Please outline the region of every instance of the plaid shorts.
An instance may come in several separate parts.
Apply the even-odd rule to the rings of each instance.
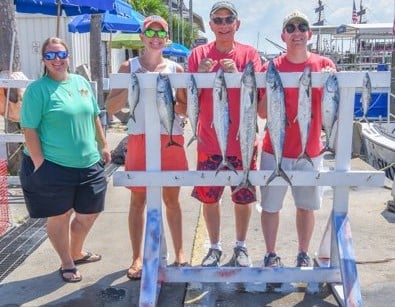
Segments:
[[[192,196],[202,202],[207,204],[219,202],[224,190],[224,186],[195,186],[192,192]],[[198,152],[197,170],[216,170],[220,164],[222,160],[222,155],[212,155],[200,152]],[[232,193],[232,198],[233,202],[239,204],[248,204],[256,201],[256,195],[247,189],[243,188],[236,192],[237,193]],[[242,170],[242,162],[240,158],[236,156],[227,156],[228,161],[231,163],[236,170]],[[257,148],[255,148],[251,164],[249,169],[256,170],[257,152]],[[233,192],[235,190],[236,186],[231,186],[231,191]],[[255,192],[255,186],[254,189]]]

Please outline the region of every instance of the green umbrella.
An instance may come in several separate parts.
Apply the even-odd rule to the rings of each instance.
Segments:
[[[144,44],[143,43],[140,39],[139,33],[120,33],[113,37],[113,39],[111,43],[111,48],[122,49],[120,48],[133,49],[140,49],[144,48]],[[171,44],[172,42],[171,40],[167,40],[167,45]]]

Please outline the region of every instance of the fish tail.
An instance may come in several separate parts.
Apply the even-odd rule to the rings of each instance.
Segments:
[[[292,186],[292,183],[290,179],[286,173],[281,167],[281,165],[278,169],[278,172],[281,177],[291,186]]]
[[[216,176],[217,175],[219,171],[226,167],[227,168],[230,170],[234,171],[237,175],[237,172],[233,165],[232,165],[225,157],[217,168],[216,172]]]
[[[292,186],[291,180],[290,180],[288,176],[285,172],[281,167],[282,166],[278,166],[272,173],[268,179],[266,183],[266,185],[269,185],[270,182],[274,180],[278,176],[283,178],[288,184]]]
[[[278,171],[276,168],[269,177],[266,183],[266,185],[269,185],[271,181],[273,181],[275,177],[279,176],[278,175]]]
[[[193,141],[198,139],[196,135],[194,135],[194,137],[193,135],[187,144],[187,147],[189,147],[189,146]]]
[[[308,161],[313,167],[314,165],[309,155],[305,152],[304,152],[302,153],[301,153],[297,159],[296,163],[297,163],[301,160],[304,159]]]
[[[183,147],[183,146],[173,140],[172,136],[170,136],[170,140],[169,141],[166,145],[166,147],[172,146],[176,146]]]
[[[233,194],[235,194],[242,189],[247,189],[252,193],[255,195],[256,195],[256,191],[255,191],[254,187],[249,180],[248,177],[240,183],[235,189],[232,193]]]
[[[233,191],[232,194],[234,194],[238,192],[240,190],[244,188],[248,188],[247,187],[249,183],[248,176],[248,172],[243,172],[243,177],[241,181]]]

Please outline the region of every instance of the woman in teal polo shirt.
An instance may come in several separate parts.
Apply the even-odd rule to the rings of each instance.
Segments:
[[[107,186],[103,165],[110,162],[111,157],[98,115],[100,111],[89,83],[81,76],[69,73],[69,55],[66,43],[58,38],[49,38],[43,43],[42,56],[44,64],[44,76],[31,83],[27,88],[23,98],[21,113],[21,124],[25,137],[25,145],[20,177],[25,200],[30,217],[35,218],[47,218],[47,230],[48,236],[61,261],[60,274],[64,282],[78,282],[83,278],[75,265],[101,260],[100,255],[84,251],[83,246],[84,241],[99,213],[103,211]]]

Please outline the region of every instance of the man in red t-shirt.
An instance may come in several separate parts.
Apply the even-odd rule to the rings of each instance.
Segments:
[[[322,148],[321,135],[321,97],[323,92],[321,88],[312,88],[312,96],[311,119],[305,153],[311,158],[312,163],[305,159],[298,159],[302,150],[301,139],[298,121],[294,121],[298,111],[298,88],[285,88],[285,108],[287,123],[285,130],[282,165],[282,170],[303,170],[310,171],[319,170],[322,166],[322,157],[321,152]],[[287,47],[286,52],[273,60],[275,66],[279,72],[303,72],[306,66],[310,66],[312,72],[329,71],[335,71],[335,64],[328,58],[307,51],[307,43],[312,35],[308,18],[302,12],[294,11],[284,18],[281,36]],[[308,250],[315,223],[314,211],[320,208],[322,197],[321,187],[316,186],[296,186],[291,188],[296,208],[296,226],[299,244],[297,258],[297,266],[311,266],[311,261],[308,255]],[[261,186],[261,205],[262,209],[261,218],[262,229],[266,246],[266,254],[264,260],[264,266],[271,267],[283,265],[276,253],[275,247],[279,222],[279,215],[288,186]],[[260,170],[273,170],[276,164],[272,145],[268,131],[264,137],[262,150]],[[258,113],[261,118],[266,118],[266,94],[258,105]],[[268,69],[268,62],[262,68],[263,73]]]
[[[253,61],[255,72],[260,70],[261,61],[258,53],[253,47],[236,42],[234,37],[240,25],[236,8],[230,1],[219,1],[214,4],[211,10],[209,26],[215,35],[215,41],[197,47],[192,50],[188,60],[188,72],[208,73],[216,72],[221,66],[225,73],[231,73],[242,72],[249,60]],[[199,116],[198,135],[200,140],[197,145],[198,157],[197,170],[216,170],[223,160],[213,124],[213,89],[202,88],[199,92],[199,101],[200,111]],[[222,254],[220,239],[220,213],[219,202],[224,190],[223,186],[194,187],[192,195],[203,203],[203,212],[211,245],[207,255],[202,262],[202,266],[219,266]],[[251,203],[256,201],[255,193],[243,188],[231,195],[234,205],[236,225],[236,244],[230,265],[239,266],[250,266],[251,264],[245,242],[251,213]],[[228,96],[230,120],[226,156],[235,169],[242,170],[242,164],[240,148],[240,143],[236,136],[239,128],[240,106],[240,88],[232,88],[227,90]],[[256,169],[256,150],[251,165],[251,169]],[[235,187],[231,187],[233,192]]]

